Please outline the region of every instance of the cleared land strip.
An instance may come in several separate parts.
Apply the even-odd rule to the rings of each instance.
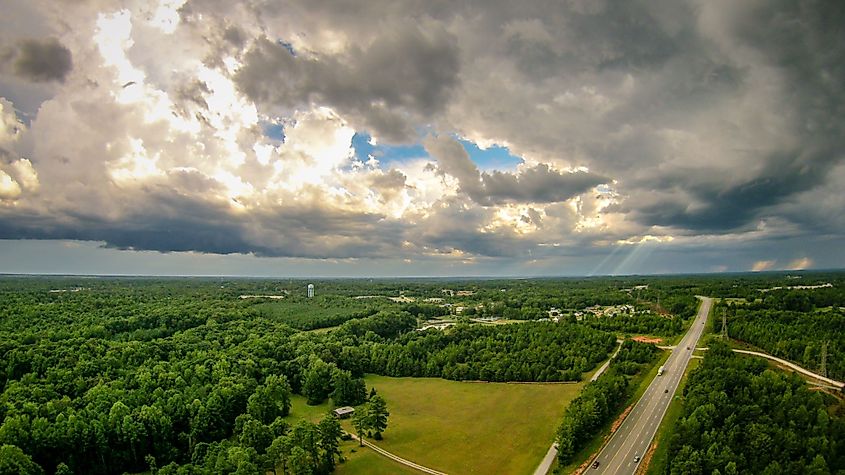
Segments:
[[[734,352],[762,357],[779,363],[807,376],[829,384],[837,388],[841,388],[845,387],[845,383],[828,378],[801,367],[796,364],[786,360],[761,352],[737,349],[733,349]],[[695,349],[705,351],[709,349],[705,347],[703,348],[697,348]]]
[[[400,457],[385,450],[366,440],[363,440],[363,444],[380,454],[402,464],[428,474],[435,475],[447,475],[446,473],[435,470],[415,463]],[[360,440],[356,435],[348,433],[354,440]]]

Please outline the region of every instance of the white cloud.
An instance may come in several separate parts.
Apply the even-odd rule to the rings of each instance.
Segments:
[[[72,55],[72,67],[60,84],[38,85],[38,94],[0,70],[0,84],[14,96],[0,100],[0,184],[4,200],[16,200],[0,214],[3,223],[42,223],[26,235],[67,237],[84,231],[117,246],[326,257],[414,254],[471,259],[481,256],[549,256],[648,246],[735,246],[743,242],[798,237],[821,228],[830,240],[845,233],[845,225],[836,213],[843,198],[841,125],[833,113],[842,100],[838,47],[817,58],[830,78],[782,60],[810,55],[795,38],[826,39],[811,17],[785,26],[771,18],[781,7],[764,1],[746,8],[723,2],[692,7],[686,4],[554,5],[554,15],[544,5],[462,4],[462,8],[442,9],[428,2],[364,3],[352,12],[335,4],[290,0],[279,4],[183,0],[110,2],[71,2],[59,16],[51,2],[33,2],[28,10],[33,31],[3,26],[2,41],[16,41],[28,34],[53,38]],[[432,159],[355,158],[351,142],[355,132],[366,132],[383,145],[424,140]],[[466,154],[454,137],[470,138],[483,148],[498,143],[526,160],[512,172],[483,172]],[[147,237],[180,222],[183,215],[191,227],[167,243]],[[261,127],[268,122],[284,126],[284,141],[264,137]],[[783,257],[755,258],[757,271],[772,268]],[[49,99],[18,114],[12,104],[29,104],[44,93]],[[812,107],[816,97],[826,97],[830,107]],[[789,45],[765,41],[783,34]],[[137,230],[137,242],[120,241]],[[802,54],[780,54],[790,47]]]
[[[0,170],[0,200],[12,200],[20,196],[21,192],[21,188],[15,180],[2,170]]]

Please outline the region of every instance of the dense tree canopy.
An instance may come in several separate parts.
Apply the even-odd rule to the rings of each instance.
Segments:
[[[834,398],[809,390],[805,382],[797,376],[768,369],[765,360],[737,355],[721,342],[714,342],[700,367],[692,372],[684,392],[683,414],[677,425],[670,447],[670,462],[666,470],[673,474],[745,473],[752,474],[817,474],[840,473],[845,469],[845,424],[842,419],[831,415],[827,406]]]
[[[772,328],[784,327],[780,337],[791,343],[809,337],[798,357],[788,345],[788,358],[817,358],[820,339],[830,340],[828,363],[831,372],[841,371],[841,322],[825,327],[822,315],[835,316],[843,303],[837,287],[814,290],[807,297],[812,308],[810,320],[800,321],[792,314],[807,307],[803,299],[758,290],[784,284],[785,276],[741,276],[728,286],[713,278],[680,276],[668,278],[553,279],[468,281],[409,280],[317,281],[318,297],[306,299],[304,281],[187,279],[1,278],[0,286],[0,473],[133,473],[156,467],[162,473],[263,473],[281,468],[291,473],[327,473],[338,461],[332,421],[319,424],[298,423],[288,415],[292,394],[303,395],[315,404],[331,398],[333,405],[358,405],[365,399],[364,374],[440,377],[457,380],[522,381],[576,381],[612,352],[617,332],[644,332],[670,335],[690,312],[695,293],[763,295],[762,302],[772,302]],[[572,408],[570,433],[586,437],[618,410],[616,391],[653,359],[652,351],[627,343],[606,376]],[[544,319],[552,306],[570,316],[588,306],[628,304],[647,312],[627,320],[536,322],[493,325],[465,321],[445,330],[417,331],[421,319],[458,319],[456,307],[472,309],[473,317],[507,316],[522,320]],[[842,282],[841,276],[805,277],[804,283]],[[739,310],[731,315],[732,332],[743,332]],[[586,402],[605,392],[606,405]],[[800,325],[802,336],[788,330]],[[744,307],[745,312],[759,312],[757,307]],[[828,467],[835,463],[822,453]]]

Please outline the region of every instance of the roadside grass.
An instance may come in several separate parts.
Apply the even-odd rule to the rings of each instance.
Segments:
[[[649,463],[648,469],[645,473],[648,475],[656,475],[665,473],[668,462],[668,452],[669,444],[676,423],[683,411],[683,391],[687,382],[690,372],[700,364],[702,360],[696,359],[691,359],[685,373],[682,377],[675,396],[669,406],[655,436],[655,440],[657,444],[656,448]]]
[[[573,472],[600,449],[609,433],[614,421],[616,417],[614,419],[608,422],[601,430],[597,436],[593,437],[589,443],[581,450],[575,454],[572,462],[561,468],[556,460],[552,467],[552,473],[568,474]],[[659,367],[665,363],[671,353],[670,351],[664,349],[658,359],[646,373],[635,376],[631,379],[630,383],[636,387],[636,391],[627,399],[617,415],[622,413],[628,406],[636,403],[644,393],[657,374]]]
[[[372,441],[384,449],[419,464],[451,474],[531,473],[543,458],[553,440],[558,423],[569,402],[578,395],[584,383],[564,384],[521,384],[458,382],[432,378],[398,378],[370,375],[366,377],[366,384],[373,387],[386,399],[390,413],[388,428],[382,441]],[[380,473],[351,457],[341,473]],[[351,431],[350,423],[345,419],[344,427]],[[384,463],[399,466],[394,462],[385,459]]]

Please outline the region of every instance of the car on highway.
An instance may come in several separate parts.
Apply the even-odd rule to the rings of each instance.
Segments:
[[[668,393],[668,389],[664,389],[664,393]]]
[[[687,349],[688,350],[690,350],[692,348],[688,346]]]
[[[639,455],[635,455],[634,460],[635,463],[638,463],[640,461],[640,457]]]
[[[597,459],[592,465],[592,468],[597,469],[599,467],[600,463]]]

